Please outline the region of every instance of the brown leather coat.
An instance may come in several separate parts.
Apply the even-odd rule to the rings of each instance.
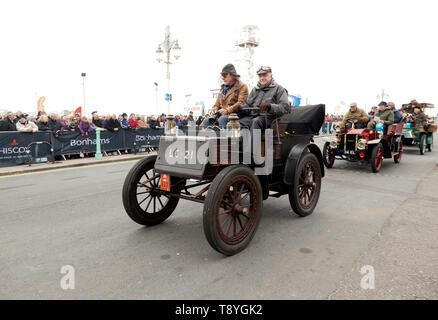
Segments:
[[[419,128],[424,126],[427,122],[427,116],[423,113],[422,112],[418,113],[418,114],[414,112],[408,119],[409,121],[413,123],[416,128]]]
[[[228,114],[235,112],[237,112],[237,106],[244,103],[247,99],[249,93],[247,85],[240,81],[241,80],[236,80],[232,87],[228,89],[228,90],[225,96],[223,95],[223,91],[221,90],[218,96],[215,104],[212,109],[216,112],[221,109],[226,109],[228,112]]]

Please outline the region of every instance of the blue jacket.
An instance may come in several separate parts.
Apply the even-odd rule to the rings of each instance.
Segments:
[[[391,107],[391,110],[394,114],[394,123],[400,123],[400,121],[401,121],[403,117],[401,113],[393,107],[392,109]]]
[[[123,119],[119,119],[119,123],[120,122],[122,128],[129,128],[130,126],[129,121],[127,119],[121,118]]]

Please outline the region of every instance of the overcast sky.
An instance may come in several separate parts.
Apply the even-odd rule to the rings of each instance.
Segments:
[[[231,62],[239,68],[238,55],[232,52],[242,26],[250,24],[258,25],[260,44],[254,55],[255,65],[270,65],[273,69],[274,78],[292,94],[300,94],[311,103],[325,103],[331,113],[341,101],[348,103],[354,101],[367,110],[376,103],[376,97],[383,87],[397,106],[414,98],[422,102],[436,103],[438,99],[437,81],[438,63],[438,25],[436,1],[273,1],[225,1],[128,1],[82,1],[0,0],[0,109],[36,111],[37,100],[41,95],[47,98],[45,105],[48,111],[72,109],[83,104],[81,72],[86,72],[86,113],[96,110],[102,113],[132,112],[146,114],[166,112],[166,66],[156,61],[155,50],[163,40],[166,25],[170,25],[172,38],[178,39],[182,49],[181,58],[171,65],[172,113],[182,111],[187,102],[184,96],[191,93],[190,105],[202,100],[209,109],[213,102],[211,90],[217,88],[219,73],[224,65]],[[159,84],[157,108],[154,81]]]

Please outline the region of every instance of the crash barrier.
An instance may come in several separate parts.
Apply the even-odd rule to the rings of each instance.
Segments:
[[[7,132],[0,132],[0,166],[12,166],[26,164],[30,156],[38,162],[48,161],[47,157],[52,155],[52,147],[54,156],[60,156],[84,153],[92,153],[96,152],[96,134],[94,131],[83,137],[80,132],[64,132],[56,134],[51,131],[28,133],[9,131]],[[164,128],[157,129],[122,129],[117,132],[113,132],[105,130],[100,132],[100,145],[102,153],[111,152],[121,150],[132,150],[136,153],[146,151],[158,147],[160,138],[164,133]],[[47,142],[44,144],[36,144],[32,142]]]
[[[36,150],[36,145],[32,142],[46,142],[51,144],[51,140],[52,132],[37,132],[33,133],[15,132],[0,132],[0,166],[11,166],[24,164],[30,156],[34,157],[37,155]],[[44,155],[50,154],[50,146],[45,144],[38,147],[38,155]]]
[[[49,157],[45,157],[40,156],[40,154],[39,150],[40,150],[42,146],[46,146],[49,148],[50,152],[49,156],[50,156],[50,161],[55,164],[55,157],[54,150],[52,146],[49,142],[45,141],[37,141],[35,142],[31,142],[27,147],[27,151],[26,149],[27,156],[25,161],[26,165],[27,163],[30,167],[32,163],[48,162]],[[31,148],[34,146],[34,149]]]

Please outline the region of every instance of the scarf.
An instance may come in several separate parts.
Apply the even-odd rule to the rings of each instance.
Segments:
[[[274,81],[273,77],[269,82],[264,85],[261,85],[259,81],[257,84],[258,88],[263,90],[264,89],[270,86]]]
[[[226,96],[228,90],[232,87],[233,87],[233,85],[238,81],[234,81],[231,85],[223,85],[221,89],[223,94],[223,97],[225,97],[225,94]]]

